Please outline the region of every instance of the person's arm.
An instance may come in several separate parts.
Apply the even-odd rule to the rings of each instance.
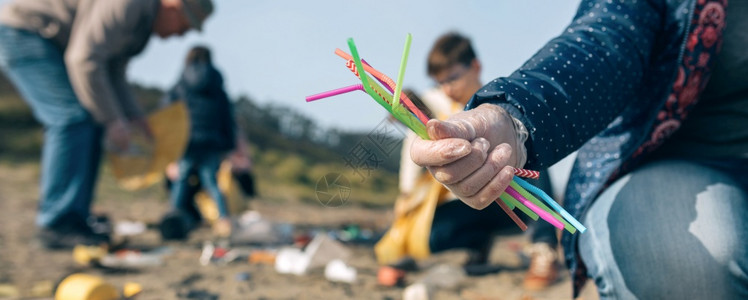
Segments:
[[[614,120],[636,97],[649,64],[658,33],[664,32],[665,3],[655,1],[621,2],[595,1],[583,1],[574,19],[561,35],[550,41],[519,69],[509,76],[496,79],[479,90],[469,104],[470,109],[484,103],[498,104],[525,125],[530,135],[526,145],[528,152],[527,168],[538,169],[552,165],[580,147]]]
[[[128,90],[125,74],[127,61],[123,59],[126,55],[124,51],[128,48],[127,42],[134,31],[136,23],[140,21],[146,7],[136,1],[112,0],[108,1],[96,1],[85,16],[78,16],[76,22],[71,31],[70,39],[65,55],[65,61],[72,85],[83,106],[89,110],[97,121],[103,124],[108,124],[118,120],[122,121],[126,120],[128,114],[140,114],[137,104]]]
[[[478,91],[469,104],[469,110],[452,116],[445,122],[433,120],[426,124],[431,140],[416,139],[411,148],[411,156],[416,163],[429,169],[437,180],[445,185],[466,204],[477,209],[485,208],[502,194],[513,177],[513,167],[536,169],[551,165],[576,149],[607,126],[629,105],[633,105],[651,58],[652,50],[666,14],[665,3],[641,0],[622,3],[599,0],[583,1],[571,25],[558,37],[553,39],[518,70],[508,77],[496,79]],[[525,126],[531,135],[525,143],[517,132]]]
[[[134,95],[132,90],[129,85],[126,78],[126,70],[128,65],[129,59],[125,58],[119,58],[111,61],[109,70],[110,70],[112,85],[120,101],[121,106],[126,117],[130,119],[139,119],[144,116],[143,112]]]

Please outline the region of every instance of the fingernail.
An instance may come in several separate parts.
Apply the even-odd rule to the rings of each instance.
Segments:
[[[487,153],[488,149],[490,148],[490,144],[486,139],[482,138],[479,138],[475,140],[474,143],[478,149],[480,149],[483,153]]]
[[[451,144],[451,149],[447,153],[451,156],[458,156],[463,155],[470,151],[470,150],[467,145],[463,143],[460,143],[456,145],[455,144]]]
[[[512,171],[508,168],[503,168],[501,172],[500,177],[502,182],[507,182],[511,180],[513,176],[514,176]]]

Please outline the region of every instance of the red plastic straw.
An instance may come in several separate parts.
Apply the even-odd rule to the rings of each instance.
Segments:
[[[531,170],[522,169],[518,168],[514,168],[514,173],[516,176],[528,178],[533,179],[538,179],[540,174],[540,172]]]
[[[496,199],[495,201],[502,209],[515,223],[522,231],[526,231],[528,227],[527,226],[517,215],[517,214],[512,211],[501,199]]]

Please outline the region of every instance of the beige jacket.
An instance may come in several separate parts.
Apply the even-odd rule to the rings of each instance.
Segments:
[[[142,51],[150,38],[154,21],[159,8],[159,0],[13,0],[0,8],[0,24],[37,33],[53,42],[63,50],[65,63],[71,83],[82,105],[102,124],[118,119],[134,118],[142,115],[126,80],[126,69],[129,59]]]

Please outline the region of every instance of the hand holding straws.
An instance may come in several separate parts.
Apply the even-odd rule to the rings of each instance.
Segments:
[[[346,67],[357,77],[362,83],[329,91],[306,97],[307,102],[313,101],[357,90],[364,91],[398,120],[423,139],[429,139],[425,125],[429,119],[412,102],[406,95],[401,93],[406,65],[412,37],[409,33],[406,40],[396,83],[390,78],[375,69],[360,57],[352,37],[348,39],[351,56],[339,49],[334,52],[346,61]],[[510,185],[496,202],[523,231],[527,229],[527,225],[512,211],[516,207],[535,221],[540,217],[557,228],[574,233],[578,230],[583,233],[586,228],[541,190],[531,185],[518,177],[538,178],[540,172],[515,168],[515,176]],[[553,208],[553,210],[539,200],[527,190],[536,195]],[[366,73],[368,72],[378,80],[372,80]],[[381,86],[377,81],[385,85],[387,90]]]

